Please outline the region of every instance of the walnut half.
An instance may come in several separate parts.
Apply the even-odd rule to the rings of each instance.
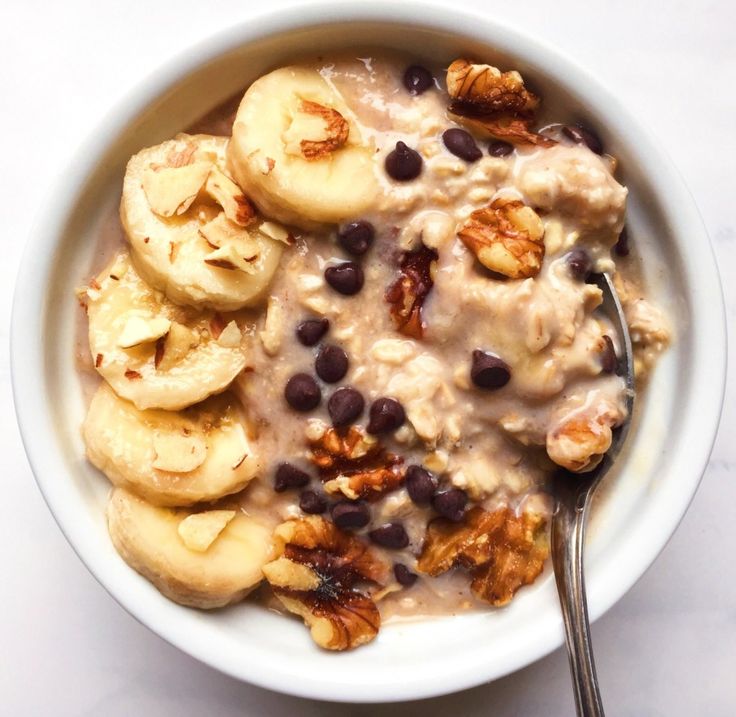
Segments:
[[[387,566],[373,554],[367,545],[357,538],[341,531],[333,524],[316,515],[304,519],[285,522],[277,527],[274,534],[276,558],[263,567],[263,571],[276,596],[286,609],[300,616],[310,628],[312,637],[319,646],[331,650],[347,650],[369,642],[378,634],[381,621],[379,611],[369,594],[357,590],[356,586],[361,583],[379,585],[387,579]]]
[[[545,517],[529,510],[518,515],[507,507],[490,512],[476,506],[467,513],[463,523],[455,523],[443,518],[435,519],[429,524],[420,556],[417,563],[418,570],[434,577],[456,566],[470,569],[472,577],[471,588],[476,597],[498,607],[507,604],[521,587],[532,583],[541,573],[549,551]]]
[[[545,252],[543,224],[535,211],[518,200],[500,198],[493,201],[489,206],[474,211],[458,233],[459,237],[485,267],[494,272],[512,279],[526,278],[536,276],[540,271]]]

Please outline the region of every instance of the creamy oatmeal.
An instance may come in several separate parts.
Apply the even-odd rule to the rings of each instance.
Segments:
[[[375,638],[382,620],[504,605],[541,574],[548,554],[547,530],[552,503],[544,487],[553,470],[584,473],[595,467],[627,413],[615,332],[598,310],[602,292],[588,277],[599,271],[615,276],[635,346],[637,378],[642,380],[670,339],[666,318],[647,300],[624,226],[627,189],[615,180],[616,162],[588,127],[538,124],[539,102],[518,73],[458,59],[441,71],[379,53],[370,57],[306,61],[265,74],[247,89],[237,110],[226,104],[187,133],[135,154],[125,171],[119,227],[113,221],[101,237],[109,262],[78,294],[88,321],[88,375],[98,376],[83,429],[89,459],[115,486],[107,511],[111,537],[121,556],[172,600],[198,608],[218,608],[252,595],[278,610],[302,616],[318,645],[330,649],[354,648]]]

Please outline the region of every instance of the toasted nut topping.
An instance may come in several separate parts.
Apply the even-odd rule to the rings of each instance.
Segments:
[[[298,135],[298,144],[301,155],[306,159],[311,161],[322,159],[343,146],[347,141],[349,133],[349,124],[341,114],[336,110],[308,100],[302,100],[299,112],[294,119],[287,135],[294,137]]]
[[[318,439],[310,441],[310,460],[318,469],[326,491],[332,493],[340,492],[350,499],[364,498],[374,499],[398,487],[404,481],[403,458],[386,452],[382,445],[355,426],[351,426],[345,435],[334,428],[329,428]]]
[[[489,512],[475,506],[467,513],[463,523],[455,523],[443,518],[433,520],[429,525],[417,566],[420,571],[435,577],[456,566],[470,569],[472,578],[471,588],[477,597],[496,606],[506,605],[523,585],[531,584],[541,572],[549,552],[545,518],[539,514],[527,511],[518,516],[508,507]]]
[[[231,520],[236,516],[236,510],[212,510],[199,513],[195,513],[188,516],[181,521],[178,526],[178,534],[188,549],[199,552],[205,552],[211,546]]]
[[[495,67],[484,64],[474,64],[465,59],[458,59],[451,64],[447,71],[447,88],[452,101],[449,109],[460,121],[485,134],[514,143],[547,146],[555,144],[554,140],[531,131],[530,127],[540,100],[526,89],[521,75],[517,71],[501,72]]]
[[[180,361],[194,348],[199,344],[200,339],[197,333],[182,324],[172,321],[168,334],[157,341],[154,359],[155,369],[168,370]]]
[[[363,541],[340,530],[333,524],[316,515],[304,519],[286,522],[277,527],[274,533],[275,559],[264,566],[263,571],[276,596],[286,609],[302,617],[311,630],[312,637],[319,646],[332,650],[350,649],[374,640],[380,627],[380,615],[374,602],[367,592],[356,589],[359,584],[378,585],[387,580],[388,568]]]
[[[390,286],[385,295],[385,299],[391,306],[390,312],[399,332],[412,338],[421,339],[426,326],[422,317],[422,307],[433,286],[432,274],[434,265],[438,258],[438,252],[422,244],[416,251],[402,253],[400,264],[400,274],[398,279]]]
[[[544,229],[542,222],[534,210],[519,201],[500,198],[487,207],[475,210],[458,233],[459,237],[485,267],[508,278],[516,279],[536,276],[540,271],[545,251],[545,246],[543,241]]]
[[[236,322],[233,320],[227,324],[218,337],[217,341],[219,345],[230,348],[236,348],[240,346],[242,337],[242,333]]]
[[[163,317],[154,317],[146,318],[138,316],[131,316],[126,322],[120,335],[117,343],[120,348],[128,348],[155,341],[166,334],[169,330],[171,323],[169,320]]]
[[[204,184],[210,172],[211,162],[207,161],[197,161],[193,163],[175,167],[149,167],[144,171],[142,181],[144,193],[153,212],[166,218],[185,213],[194,201],[197,195]]]
[[[213,167],[208,176],[204,188],[206,193],[210,195],[222,208],[227,219],[239,226],[246,227],[256,219],[256,210],[240,189],[237,184],[216,167]]]

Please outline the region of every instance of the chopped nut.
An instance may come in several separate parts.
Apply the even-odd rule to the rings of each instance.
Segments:
[[[117,345],[122,348],[131,348],[143,344],[153,342],[168,333],[171,323],[168,319],[161,317],[143,317],[134,315],[127,320],[122,330],[118,339]]]
[[[540,271],[545,251],[543,239],[544,227],[535,211],[520,201],[498,198],[489,206],[472,212],[469,219],[458,233],[459,237],[485,267],[508,278],[516,279],[536,276]]]
[[[516,143],[552,146],[556,141],[531,131],[530,127],[540,100],[526,89],[521,75],[517,71],[501,72],[495,67],[485,64],[474,64],[465,59],[457,59],[447,69],[447,88],[451,98],[450,113],[456,115],[458,120],[476,130],[495,137]]]
[[[236,348],[240,346],[242,337],[242,333],[236,322],[232,319],[225,327],[217,338],[217,343],[223,347],[232,348]]]
[[[334,525],[316,515],[300,520],[292,520],[278,526],[274,533],[275,559],[264,566],[263,571],[276,596],[286,609],[302,617],[311,631],[312,638],[321,647],[332,650],[343,650],[357,647],[374,639],[380,628],[380,614],[369,593],[356,589],[359,584],[379,586],[388,580],[388,568],[363,541],[340,530]]]
[[[200,227],[199,231],[208,243],[217,249],[206,256],[205,263],[222,268],[242,271],[253,275],[257,270],[256,264],[261,250],[258,243],[248,231],[234,224],[226,217],[224,213],[220,213],[213,219]]]
[[[299,110],[293,118],[290,126],[284,134],[286,153],[301,156],[310,161],[322,159],[339,149],[346,143],[349,135],[349,125],[347,121],[336,109],[324,106],[309,100],[302,100]]]
[[[255,209],[237,184],[216,167],[213,167],[207,178],[204,189],[222,208],[227,219],[239,226],[245,227],[253,223],[256,217]]]
[[[269,297],[264,328],[259,333],[259,337],[266,353],[270,356],[275,356],[280,350],[283,338],[286,319],[284,307],[276,296]]]
[[[129,380],[136,380],[142,378],[142,374],[135,370],[129,369],[125,369],[124,376]]]
[[[245,254],[235,246],[231,244],[217,249],[207,255],[204,260],[206,264],[219,268],[229,270],[238,270],[253,275],[256,271],[255,263],[258,258],[258,254]]]
[[[165,471],[177,473],[188,473],[199,467],[205,460],[207,456],[207,445],[202,434],[190,432],[188,434],[167,432],[156,432],[153,437],[153,446],[156,456],[152,464],[154,468]]]
[[[172,322],[168,333],[157,342],[154,363],[156,369],[164,370],[168,370],[180,361],[194,348],[198,345],[200,340],[197,333],[185,326],[176,322]]]
[[[177,167],[150,167],[144,170],[142,182],[144,192],[152,211],[162,217],[166,218],[185,213],[194,201],[198,193],[205,183],[210,172],[211,163],[207,161],[199,161]]]
[[[393,365],[400,366],[415,355],[416,349],[412,341],[400,339],[378,339],[372,346],[370,350],[370,356],[375,360]]]
[[[545,517],[527,510],[519,516],[506,507],[489,512],[475,506],[467,513],[463,523],[455,523],[443,518],[434,519],[429,525],[417,566],[418,570],[435,577],[458,565],[470,570],[472,578],[471,588],[477,597],[496,606],[508,604],[520,587],[532,583],[541,573],[549,551]]]
[[[200,513],[190,514],[179,523],[177,530],[180,537],[188,549],[199,552],[206,552],[211,545],[216,540],[227,525],[237,515],[235,510],[211,510]]]
[[[425,328],[425,324],[422,318],[422,307],[433,286],[432,272],[434,263],[438,260],[438,254],[435,249],[431,249],[422,244],[417,250],[403,253],[400,260],[400,276],[388,289],[385,296],[386,301],[391,305],[390,313],[399,332],[412,338],[421,339]]]
[[[294,242],[294,238],[283,226],[271,221],[264,221],[258,226],[258,231],[272,239],[283,242],[288,245],[292,245]]]
[[[351,426],[345,434],[334,428],[329,428],[316,440],[310,440],[310,459],[317,468],[328,492],[341,492],[351,499],[362,498],[375,499],[400,486],[404,479],[403,458],[386,452],[382,445],[372,437],[366,435],[357,427]]]

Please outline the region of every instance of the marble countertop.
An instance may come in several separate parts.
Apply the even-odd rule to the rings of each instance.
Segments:
[[[127,615],[86,571],[60,533],[41,498],[25,459],[13,414],[7,350],[0,355],[0,445],[3,455],[3,486],[8,489],[0,515],[0,646],[0,713],[10,715],[145,715],[149,717],[176,714],[336,716],[340,715],[481,715],[533,717],[568,715],[574,712],[565,655],[561,650],[505,679],[462,693],[428,701],[382,706],[342,706],[285,697],[230,679],[178,652]],[[17,264],[41,197],[87,133],[118,98],[152,68],[195,41],[249,15],[251,3],[222,0],[196,4],[161,0],[139,3],[69,0],[57,3],[30,0],[4,4],[0,26],[2,174],[4,260],[0,264],[0,334],[7,345],[10,308]],[[735,4],[710,0],[699,3],[671,0],[663,11],[659,3],[562,0],[493,4],[493,15],[521,27],[562,49],[602,80],[660,137],[690,186],[713,239],[725,286],[730,332],[736,325],[736,221],[733,214],[733,167],[736,156],[736,53],[733,48]],[[736,580],[733,569],[736,524],[727,507],[736,504],[736,442],[736,389],[733,357],[722,425],[702,486],[674,538],[640,582],[592,628],[602,689],[609,716],[736,715]],[[465,0],[465,6],[490,7],[489,2]]]

